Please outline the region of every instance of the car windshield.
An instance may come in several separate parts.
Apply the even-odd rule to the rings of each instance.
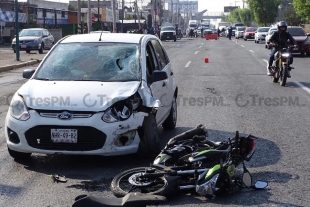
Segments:
[[[38,70],[34,79],[47,80],[79,81],[92,81],[113,82],[136,81],[140,80],[139,44],[117,43],[110,42],[108,43],[74,43],[58,44],[46,58]]]
[[[305,32],[302,28],[287,28],[287,31],[293,36],[307,36]]]
[[[43,31],[41,30],[31,30],[27,29],[29,30],[23,30],[19,33],[19,37],[28,36],[38,36],[38,37],[43,35]]]
[[[247,28],[246,31],[249,32],[253,32],[257,30],[256,28]]]
[[[271,28],[260,28],[259,27],[258,32],[269,32],[267,31]]]
[[[169,27],[162,27],[162,29],[160,30],[164,31],[175,30],[175,28],[171,26]]]
[[[239,27],[238,26],[237,31],[244,31],[246,29],[243,27]]]
[[[276,31],[278,30],[276,29],[273,29],[269,30],[269,32],[270,36],[272,34]]]

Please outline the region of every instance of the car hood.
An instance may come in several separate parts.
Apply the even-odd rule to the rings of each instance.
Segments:
[[[102,111],[106,109],[116,102],[127,98],[134,94],[138,89],[141,83],[140,81],[122,82],[104,82],[82,81],[44,81],[31,79],[22,86],[18,91],[19,94],[23,96],[27,106],[34,109],[57,110],[87,111]]]
[[[293,36],[293,38],[297,41],[302,42],[300,41],[305,41],[307,38],[307,36]]]
[[[267,32],[258,32],[259,35],[267,35],[269,33]]]

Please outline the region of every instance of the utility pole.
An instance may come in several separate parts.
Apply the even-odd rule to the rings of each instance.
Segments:
[[[112,8],[113,20],[113,33],[117,32],[116,25],[116,5],[115,4],[116,0],[111,0],[112,6],[111,4]]]
[[[139,31],[141,29],[140,20],[139,12],[138,9],[137,0],[135,2],[135,13],[138,19]]]
[[[123,27],[124,13],[124,0],[122,0],[122,10],[121,8],[122,16],[121,14],[122,18],[121,30],[122,34],[124,32]]]
[[[78,2],[78,12],[77,10],[78,14],[78,34],[84,33],[82,32],[83,30],[83,28],[81,28],[81,4],[80,0],[78,0],[77,4]]]
[[[16,40],[15,44],[16,56],[16,60],[19,61],[20,61],[20,56],[19,35],[18,14],[18,9],[19,11],[18,4],[18,0],[15,0],[15,31],[16,37],[15,41]]]
[[[90,0],[88,0],[88,33],[92,32],[91,31],[92,23],[92,15],[90,3]]]
[[[97,22],[100,23],[99,16],[100,15],[99,10],[100,7],[99,0],[98,0],[98,4],[97,9],[98,9],[97,13],[98,17]]]

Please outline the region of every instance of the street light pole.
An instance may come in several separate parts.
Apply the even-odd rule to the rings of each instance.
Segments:
[[[16,56],[16,60],[19,61],[20,61],[20,56],[19,35],[18,14],[18,0],[15,0],[15,31],[16,37],[15,41],[16,40],[15,44]]]

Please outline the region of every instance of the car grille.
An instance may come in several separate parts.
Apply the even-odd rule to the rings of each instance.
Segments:
[[[173,32],[166,32],[162,33],[163,35],[168,36],[173,36]]]
[[[88,151],[100,149],[104,146],[106,139],[106,134],[92,127],[78,126],[70,126],[48,125],[40,125],[30,129],[26,131],[25,135],[28,145],[34,148],[45,150],[49,150],[72,151]],[[77,137],[77,143],[56,143],[52,142],[51,137],[51,129],[77,129],[78,132]]]
[[[65,111],[63,110],[36,110],[36,112],[38,112],[40,116],[50,118],[57,118],[58,114],[60,114]],[[72,118],[88,118],[92,116],[95,113],[86,111],[87,112],[79,111],[66,111],[72,115]]]
[[[19,42],[24,44],[25,43],[29,43],[33,41],[34,40],[22,40]]]

